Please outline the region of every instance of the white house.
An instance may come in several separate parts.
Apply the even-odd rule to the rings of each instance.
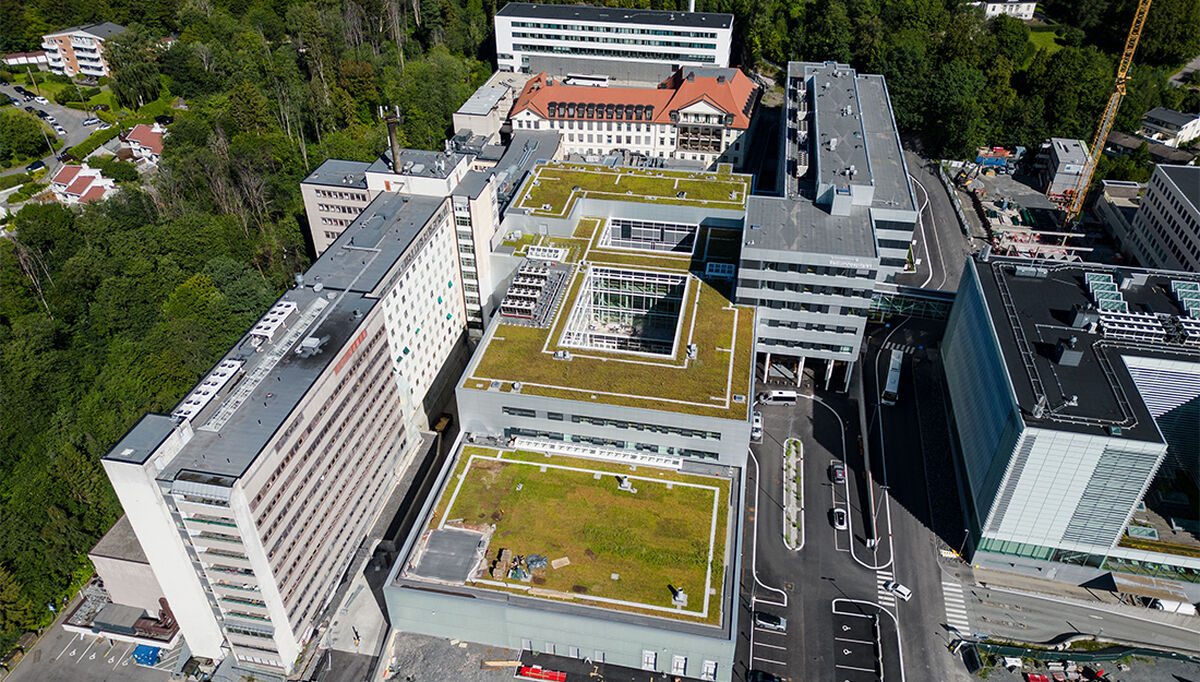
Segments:
[[[152,125],[140,124],[133,127],[124,139],[124,146],[132,150],[135,158],[143,160],[152,165],[156,165],[161,156],[163,148],[163,140],[165,129],[156,123]]]
[[[51,181],[50,188],[59,202],[65,205],[72,205],[101,200],[118,191],[114,180],[103,177],[98,169],[94,169],[85,165],[67,165],[60,169]]]
[[[1036,8],[1036,2],[1030,2],[1019,0],[1003,0],[999,1],[971,2],[971,6],[980,7],[984,10],[984,17],[988,19],[1001,15],[1008,15],[1023,21],[1028,21],[1033,19]]]
[[[1184,113],[1160,107],[1157,107],[1144,114],[1138,134],[1147,139],[1172,147],[1177,147],[1190,141],[1200,138],[1200,114]]]

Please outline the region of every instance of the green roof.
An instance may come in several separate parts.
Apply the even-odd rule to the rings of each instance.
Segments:
[[[752,179],[750,175],[732,173],[728,165],[723,165],[715,172],[614,167],[556,162],[549,162],[535,167],[513,206],[529,210],[532,215],[563,217],[569,213],[576,199],[582,196],[598,199],[629,201],[660,205],[681,205],[731,210],[745,210]]]
[[[731,530],[729,512],[730,480],[672,470],[534,452],[501,450],[464,445],[427,521],[426,528],[494,528],[486,554],[489,562],[498,559],[505,548],[515,556],[541,555],[555,564],[535,571],[529,582],[510,576],[498,578],[490,562],[486,574],[468,579],[468,586],[552,600],[714,625],[721,624],[726,548]],[[674,607],[669,585],[684,589],[688,596],[687,607]],[[636,492],[619,490],[617,476],[626,477]]]

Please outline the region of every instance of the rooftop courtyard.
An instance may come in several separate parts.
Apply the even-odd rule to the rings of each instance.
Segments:
[[[572,238],[541,237],[536,245],[561,249],[570,274],[554,294],[553,309],[545,324],[535,325],[501,316],[483,339],[463,383],[464,388],[507,391],[735,419],[746,419],[753,349],[753,308],[730,304],[728,281],[696,274],[705,272],[705,264],[736,260],[736,231],[702,227],[695,236],[695,252],[639,252],[613,246],[602,246],[606,220],[581,219]]]
[[[434,507],[424,535],[407,562],[404,578],[520,593],[526,596],[708,624],[720,624],[727,540],[729,535],[729,480],[650,467],[524,451],[501,450],[464,445]]]
[[[576,199],[582,196],[591,198],[638,202],[662,205],[681,205],[725,209],[744,210],[752,176],[732,173],[729,165],[722,165],[716,172],[698,171],[677,171],[653,168],[646,169],[552,162],[536,167],[513,205],[528,210],[535,215],[562,217],[569,214]]]

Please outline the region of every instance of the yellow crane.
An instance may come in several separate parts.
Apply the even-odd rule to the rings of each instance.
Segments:
[[[1126,92],[1126,83],[1134,54],[1150,8],[1151,0],[1140,0],[1129,32],[1116,76],[1114,89],[1109,99],[1097,130],[1093,138],[1084,170],[1072,193],[1067,209],[1064,223],[1070,224],[1080,213],[1099,158],[1102,152],[1122,100]]]

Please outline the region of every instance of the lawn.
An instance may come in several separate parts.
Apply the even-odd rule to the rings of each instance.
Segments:
[[[737,419],[746,418],[747,403],[733,403],[729,394],[748,394],[753,335],[753,312],[747,307],[732,308],[727,298],[705,281],[691,278],[684,308],[676,356],[659,360],[638,356],[570,349],[574,357],[569,363],[551,358],[583,279],[583,271],[576,271],[551,330],[521,326],[500,324],[487,344],[472,375],[466,378],[465,388],[486,388],[491,380],[522,383],[523,393]],[[693,342],[698,345],[698,358],[685,364],[686,345]],[[736,346],[732,358],[729,350],[736,335]]]
[[[1045,30],[1043,31],[1034,31],[1030,33],[1030,40],[1036,48],[1045,50],[1049,53],[1053,53],[1061,50],[1063,46],[1058,43],[1056,36],[1053,30]]]
[[[531,583],[505,580],[508,587],[530,587],[574,595],[576,600],[588,601],[588,597],[634,602],[628,605],[604,603],[605,607],[654,613],[656,606],[670,610],[670,615],[719,624],[727,522],[728,481],[644,467],[632,471],[626,465],[524,452],[507,453],[467,446],[441,498],[432,526],[457,518],[470,525],[497,525],[486,556],[491,562],[506,548],[516,555],[540,554],[551,560],[567,557],[571,563],[558,569],[548,568]],[[670,586],[682,587],[690,597],[683,613],[673,612]],[[636,494],[618,490],[617,473],[630,476]],[[704,614],[708,586],[716,589]]]
[[[715,208],[744,209],[749,185],[747,177],[730,173],[688,172],[658,170],[612,169],[574,164],[545,164],[538,167],[523,196],[515,204],[538,214],[561,215],[568,214],[574,201],[581,195],[602,199],[648,201],[659,204],[688,205],[703,205]]]

